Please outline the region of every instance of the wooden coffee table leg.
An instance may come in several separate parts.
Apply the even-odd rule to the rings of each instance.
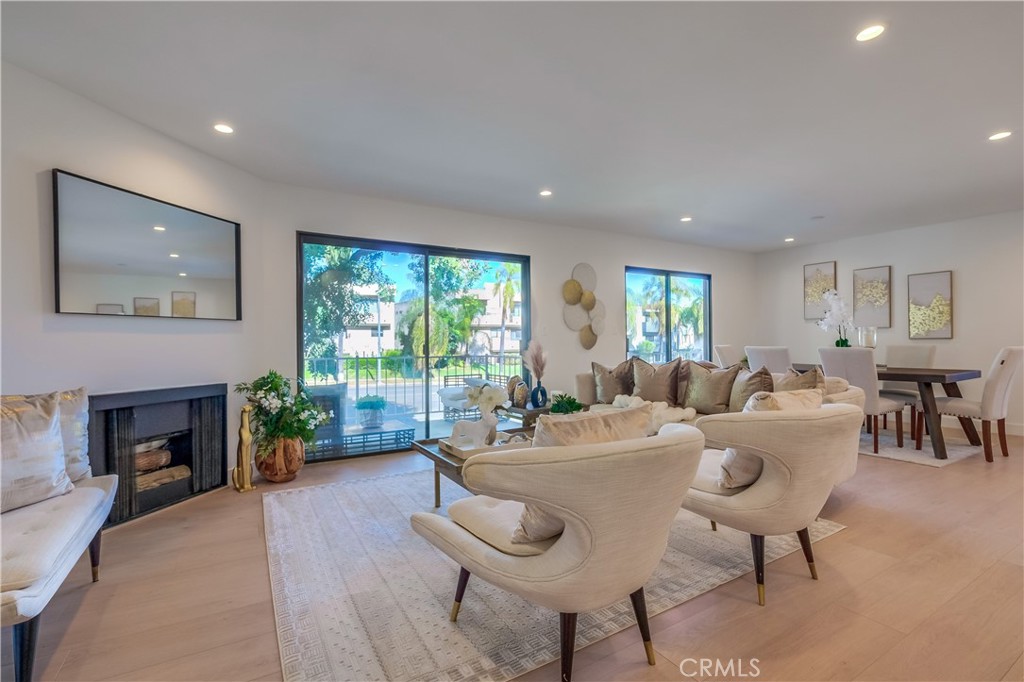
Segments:
[[[440,485],[440,471],[435,464],[434,473],[434,504],[435,508],[439,508],[441,506]]]
[[[971,418],[963,417],[958,417],[959,421],[964,432],[971,444],[975,446],[983,444]],[[961,398],[962,394],[957,383],[946,383],[942,384],[944,390],[947,396]]]

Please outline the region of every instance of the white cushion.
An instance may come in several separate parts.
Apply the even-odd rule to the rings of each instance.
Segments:
[[[0,511],[5,512],[69,492],[74,487],[67,474],[60,423],[60,397],[58,393],[3,400],[0,432],[2,467],[0,471]]]
[[[518,529],[524,509],[524,504],[516,501],[498,499],[483,495],[478,495],[473,497],[460,499],[450,505],[448,511],[449,518],[478,538],[498,550],[507,554],[518,556],[535,556],[543,553],[556,541],[555,537],[536,542],[514,540],[514,534]],[[552,535],[559,535],[564,527],[559,519],[560,526]]]
[[[112,475],[84,479],[67,495],[52,498],[2,514],[3,540],[0,573],[2,577],[2,594],[0,598],[0,616],[4,626],[22,622],[39,614],[67,576],[109,515],[116,489],[117,477]]]
[[[722,486],[720,479],[722,474],[722,462],[727,452],[721,450],[713,449],[705,449],[701,458],[697,474],[692,484],[691,488],[718,495],[731,496],[743,491],[748,485],[729,487]],[[758,456],[758,476],[763,466],[763,461]]]

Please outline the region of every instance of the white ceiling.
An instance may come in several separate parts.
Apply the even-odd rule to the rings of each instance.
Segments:
[[[752,251],[782,248],[786,235],[802,244],[1020,209],[1024,206],[1024,2],[798,3],[447,3],[175,3],[2,3],[2,54],[9,61],[264,179],[551,223],[600,229]],[[866,44],[852,40],[858,29],[877,21],[889,25],[882,37]],[[215,120],[229,121],[238,131],[228,138],[210,130]],[[1016,134],[1000,143],[987,142],[987,135],[1007,128]],[[555,190],[548,200],[537,197],[542,186]]]

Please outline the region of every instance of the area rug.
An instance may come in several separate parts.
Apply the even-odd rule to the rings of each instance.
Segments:
[[[963,440],[945,438],[947,459],[941,460],[934,457],[931,440],[928,436],[923,436],[922,450],[916,450],[914,442],[905,431],[904,436],[904,448],[897,447],[895,433],[892,429],[879,431],[879,453],[873,453],[873,435],[861,431],[859,453],[864,455],[907,462],[941,468],[983,452],[982,446],[974,446]]]
[[[457,565],[412,531],[408,518],[415,511],[434,511],[432,470],[269,493],[262,496],[275,615],[284,679],[345,681],[388,680],[395,682],[418,680],[507,680],[559,658],[559,632],[556,614],[471,577],[457,624],[448,619],[458,573]],[[716,533],[704,519],[682,510],[674,523],[666,555],[645,588],[649,613],[654,615],[753,570],[748,535],[720,526]],[[636,624],[629,601],[624,600],[599,611],[580,614],[577,635],[578,649]],[[766,560],[774,560],[800,548],[795,535],[766,538]],[[821,519],[809,529],[814,541],[843,529],[840,524]],[[469,493],[443,478],[443,500],[448,503]],[[754,589],[751,585],[751,608],[756,608]]]

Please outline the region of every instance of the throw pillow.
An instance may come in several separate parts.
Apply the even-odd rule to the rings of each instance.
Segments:
[[[681,360],[678,358],[658,366],[653,365],[638,357],[633,359],[633,375],[634,387],[632,395],[641,397],[644,401],[657,402],[665,402],[672,406],[677,403],[678,375]]]
[[[599,403],[609,404],[614,400],[615,396],[620,394],[631,395],[633,391],[633,382],[632,357],[611,369],[597,363],[592,362],[592,369],[595,378],[597,399]]]
[[[775,381],[774,391],[787,391],[818,388],[824,390],[826,386],[825,378],[820,368],[816,367],[813,369],[800,374],[791,368],[781,377]]]
[[[843,392],[849,389],[849,384],[848,380],[842,377],[827,376],[825,379],[825,394],[830,395]]]
[[[679,367],[678,374],[677,397],[677,406],[682,407],[685,403],[685,398],[690,376],[690,370],[691,360],[682,360]]]
[[[639,407],[619,410],[603,409],[596,412],[583,412],[566,415],[542,415],[537,419],[533,442],[533,447],[589,444],[641,438],[647,436],[647,428],[651,417],[652,405],[646,404]]]
[[[823,392],[819,389],[802,389],[802,390],[767,392],[754,393],[745,406],[743,411],[760,411],[806,409],[816,409],[821,407],[823,402]]]
[[[604,410],[597,412],[586,412],[567,415],[542,415],[538,418],[533,440],[533,447],[590,444],[646,437],[651,414],[651,407],[647,405],[642,407],[619,410]],[[512,543],[522,543],[542,541],[560,534],[564,528],[564,521],[537,506],[527,503],[512,534]]]
[[[763,459],[756,453],[742,449],[727,448],[721,462],[719,485],[724,488],[734,488],[748,486],[758,479],[763,469]],[[823,394],[819,389],[805,389],[796,391],[776,392],[759,391],[753,394],[743,408],[743,412],[802,409],[815,409],[821,407]]]
[[[66,469],[69,479],[74,482],[92,475],[89,457],[88,426],[89,416],[87,391],[85,387],[58,392],[59,399],[60,425]],[[2,397],[3,402],[41,398],[50,394],[37,394],[33,395],[7,395]]]
[[[5,512],[69,492],[74,488],[66,472],[63,445],[60,426],[60,396],[56,393],[39,396],[24,396],[20,400],[11,398],[3,401],[0,410],[0,436],[2,464],[0,471],[0,511]]]
[[[690,374],[684,403],[685,407],[692,407],[700,414],[715,414],[728,412],[732,386],[742,366],[737,365],[727,368],[708,368],[697,362],[690,362]]]
[[[741,366],[741,368],[732,386],[729,403],[728,412],[741,412],[752,394],[761,391],[772,391],[774,387],[772,375],[765,366],[752,372]]]

